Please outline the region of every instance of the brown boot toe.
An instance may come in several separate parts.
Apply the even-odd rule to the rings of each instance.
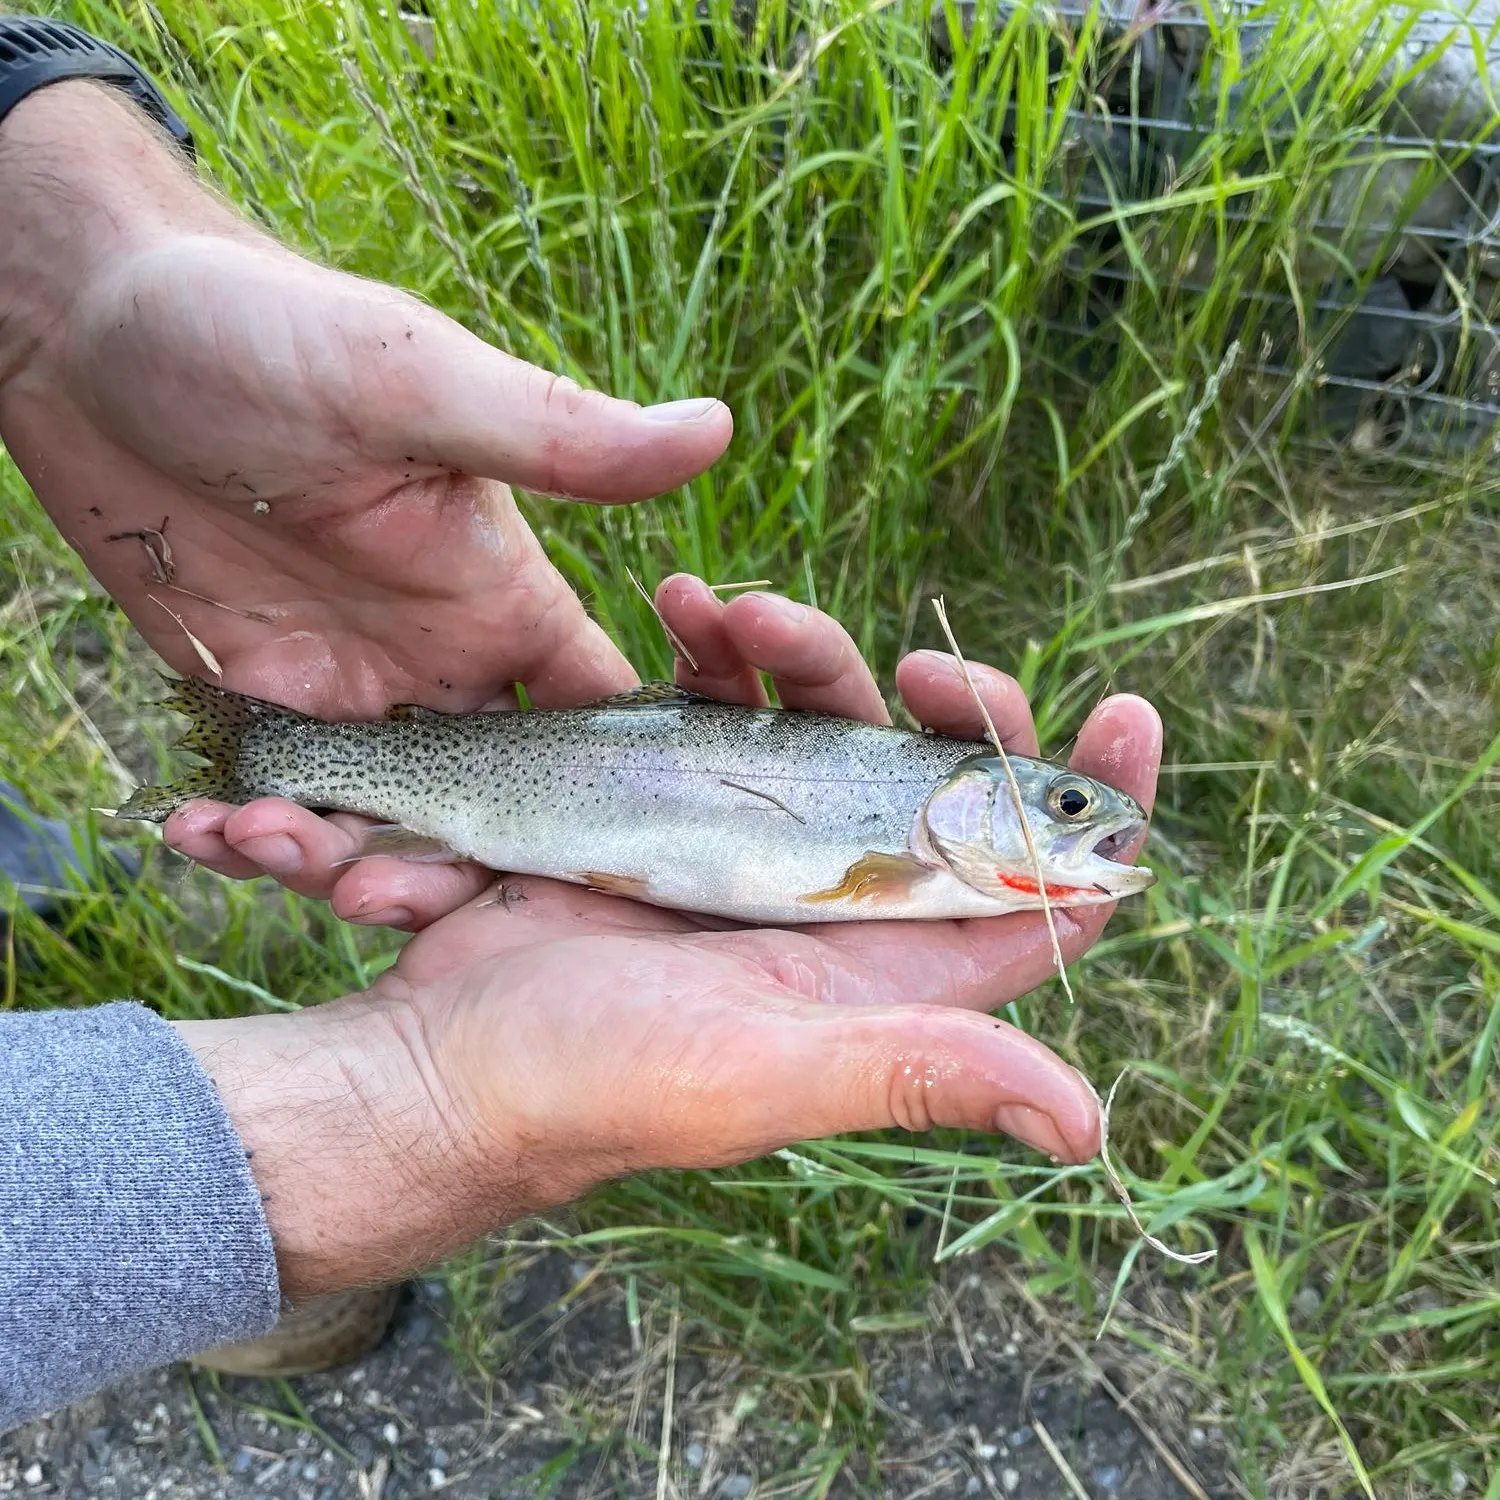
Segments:
[[[273,1377],[313,1374],[356,1362],[374,1350],[386,1336],[399,1301],[403,1286],[366,1288],[309,1299],[283,1314],[273,1331],[258,1338],[219,1346],[196,1354],[191,1361],[196,1366],[231,1374]]]

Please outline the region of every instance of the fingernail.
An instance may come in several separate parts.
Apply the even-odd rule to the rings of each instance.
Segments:
[[[806,606],[794,600],[774,594],[756,592],[742,597],[754,597],[771,613],[790,623],[801,624],[807,619],[811,612]]]
[[[644,408],[642,414],[647,420],[668,424],[686,424],[702,420],[712,413],[720,404],[715,398],[692,398],[662,403]]]
[[[237,851],[245,855],[271,874],[288,875],[301,871],[304,861],[303,852],[295,840],[284,834],[272,834],[244,840],[235,846]]]
[[[411,910],[401,907],[390,907],[371,913],[358,913],[347,919],[351,922],[362,925],[383,926],[398,928],[409,924],[414,920]]]
[[[1071,1154],[1070,1148],[1050,1116],[1024,1105],[1013,1104],[1002,1107],[996,1112],[995,1123],[997,1129],[1054,1158],[1067,1157]]]

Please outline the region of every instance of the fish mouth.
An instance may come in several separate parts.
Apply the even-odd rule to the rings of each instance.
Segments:
[[[1099,905],[1113,902],[1153,886],[1158,878],[1152,869],[1119,862],[1118,857],[1146,829],[1145,818],[1125,818],[1096,836],[1091,845],[1078,847],[1050,860],[1042,850],[1040,863],[1048,899],[1051,904],[1067,907]],[[994,879],[1007,897],[1035,898],[1027,904],[1041,905],[1035,866],[1028,863],[994,870]]]
[[[1157,878],[1155,872],[1148,868],[1119,862],[1119,856],[1146,830],[1145,818],[1132,818],[1097,838],[1086,858],[1084,873],[1089,882],[1103,894],[1113,898],[1135,893],[1153,886]]]
[[[1092,854],[1097,857],[1112,861],[1133,841],[1144,828],[1144,823],[1140,820],[1132,820],[1132,822],[1114,832],[1107,834],[1093,845]]]

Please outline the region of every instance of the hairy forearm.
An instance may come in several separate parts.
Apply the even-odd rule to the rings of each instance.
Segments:
[[[139,109],[108,85],[70,80],[43,88],[24,99],[0,124],[0,203],[5,206],[0,228],[0,383],[27,362],[58,326],[81,286],[113,259],[174,233],[243,232],[241,222],[200,185],[168,137]]]
[[[244,1147],[261,1194],[276,1253],[282,1293],[292,1300],[382,1282],[394,1282],[524,1211],[522,1205],[495,1203],[477,1161],[469,1161],[471,1132],[452,1118],[440,1088],[429,1083],[423,1061],[425,1050],[407,1008],[361,994],[289,1016],[256,1016],[239,1020],[178,1023],[176,1028],[207,1072]]]

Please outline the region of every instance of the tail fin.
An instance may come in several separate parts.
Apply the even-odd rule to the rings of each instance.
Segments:
[[[189,718],[189,728],[176,743],[177,747],[198,753],[209,765],[190,772],[169,785],[139,787],[117,811],[116,816],[161,823],[180,806],[201,797],[242,804],[253,795],[238,779],[241,739],[250,723],[272,716],[294,719],[302,717],[293,711],[212,685],[198,678],[167,679],[170,691],[161,704]]]

